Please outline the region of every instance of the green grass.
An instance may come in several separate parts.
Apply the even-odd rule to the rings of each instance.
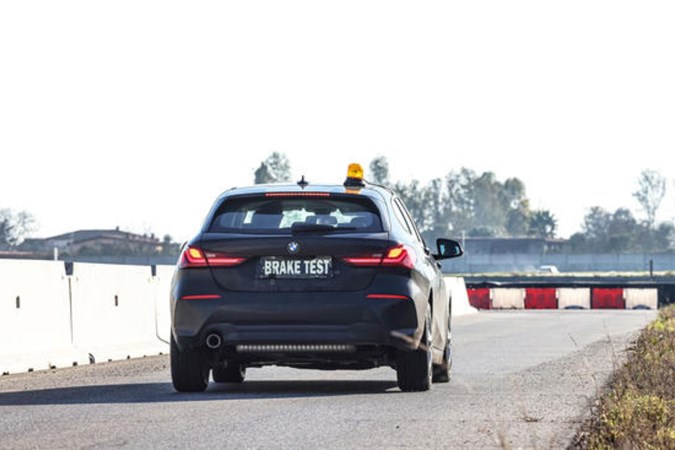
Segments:
[[[609,385],[609,389],[601,399],[592,419],[582,427],[571,448],[596,449],[633,448],[638,449],[675,449],[675,304],[661,310],[657,319],[642,332],[635,345],[631,348],[625,365],[616,371]]]

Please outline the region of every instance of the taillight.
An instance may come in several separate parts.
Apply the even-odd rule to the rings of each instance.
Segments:
[[[398,245],[398,246],[390,248],[382,260],[382,266],[393,267],[402,267],[410,269],[414,268],[415,259],[414,252],[408,247],[404,245]]]
[[[414,252],[408,247],[402,244],[390,248],[383,254],[371,254],[342,258],[347,263],[355,266],[370,267],[382,266],[391,267],[398,267],[410,269],[413,269],[415,261],[414,256]]]
[[[180,268],[197,267],[205,267],[208,265],[204,254],[200,248],[188,246],[183,251],[180,261]]]
[[[217,267],[229,267],[239,265],[247,259],[245,258],[232,256],[217,252],[205,251],[197,247],[187,246],[183,252],[181,258],[180,267],[183,268],[208,267],[206,266]]]
[[[240,264],[246,260],[246,258],[240,257],[229,256],[222,253],[212,252],[206,251],[205,254],[208,265],[214,267],[226,267],[235,266]]]
[[[381,263],[383,255],[381,254],[371,254],[365,255],[350,257],[346,257],[342,259],[349,264],[356,266],[379,266]]]

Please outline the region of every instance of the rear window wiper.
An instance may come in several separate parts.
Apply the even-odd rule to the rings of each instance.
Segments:
[[[314,232],[324,232],[347,231],[355,230],[358,228],[352,227],[336,226],[324,224],[315,224],[295,223],[291,226],[291,230],[293,233]]]

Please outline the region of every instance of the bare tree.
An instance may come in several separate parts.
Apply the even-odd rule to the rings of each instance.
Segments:
[[[666,179],[658,171],[652,170],[643,170],[638,179],[638,188],[633,194],[647,215],[647,221],[649,228],[653,228],[655,223],[656,214],[664,197],[666,189]]]
[[[290,162],[285,154],[278,152],[273,152],[268,158],[261,163],[254,173],[254,183],[259,184],[285,182],[290,181]]]
[[[15,212],[9,209],[0,209],[0,248],[4,248],[14,247],[20,244],[35,228],[35,221],[32,215],[25,211]]]
[[[371,181],[377,184],[384,185],[386,186],[390,184],[389,175],[389,166],[386,157],[382,156],[378,156],[370,162],[369,168],[371,175]]]

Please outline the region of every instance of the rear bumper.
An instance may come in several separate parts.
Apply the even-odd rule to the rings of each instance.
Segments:
[[[340,344],[388,346],[404,349],[417,348],[421,334],[421,328],[414,299],[366,299],[364,292],[342,293],[283,293],[277,294],[263,293],[232,293],[222,299],[208,300],[172,300],[172,333],[180,349],[203,346],[207,335],[214,333],[220,335],[224,346],[234,346],[242,344]]]
[[[171,291],[172,334],[180,349],[205,346],[205,337],[212,333],[220,334],[224,346],[230,347],[242,344],[350,344],[360,346],[386,346],[404,349],[416,348],[421,338],[428,300],[428,292],[422,292],[410,277],[393,274],[378,275],[367,289],[358,291],[241,292],[223,290],[215,281],[208,270],[178,270]],[[386,298],[367,298],[371,293],[404,295],[406,299]],[[213,294],[218,298],[186,300],[182,297]]]

